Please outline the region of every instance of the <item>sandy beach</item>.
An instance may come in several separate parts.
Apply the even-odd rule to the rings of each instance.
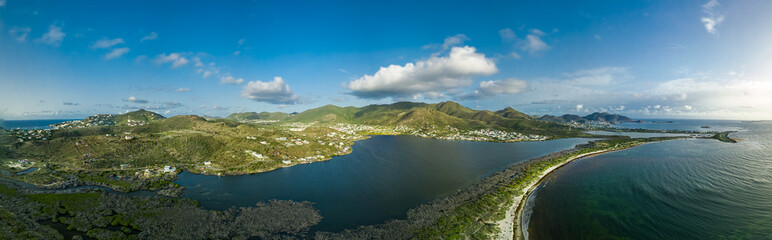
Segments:
[[[507,211],[506,216],[503,220],[497,222],[500,232],[496,239],[504,240],[519,239],[524,239],[521,230],[521,219],[522,209],[528,196],[542,180],[546,176],[553,171],[577,159],[593,155],[596,155],[612,151],[623,150],[621,149],[617,149],[615,150],[605,150],[592,152],[579,155],[567,160],[561,164],[548,168],[539,175],[538,179],[530,183],[525,189],[526,189],[525,193],[517,196],[513,199],[513,203]]]

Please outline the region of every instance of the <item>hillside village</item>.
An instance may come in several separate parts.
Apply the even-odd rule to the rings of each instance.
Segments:
[[[57,177],[45,177],[33,181],[48,182],[63,178],[67,172],[80,172],[77,178],[113,184],[117,181],[98,176],[116,176],[126,179],[164,179],[164,175],[173,175],[182,171],[205,174],[226,175],[254,173],[268,171],[278,168],[327,160],[335,156],[351,153],[354,142],[372,135],[406,135],[443,140],[508,142],[527,141],[542,141],[556,138],[589,136],[581,131],[611,127],[611,123],[600,121],[585,121],[551,122],[537,119],[510,108],[495,112],[473,110],[452,102],[433,104],[403,102],[387,105],[373,105],[361,108],[349,107],[325,106],[295,114],[273,113],[238,113],[223,119],[206,119],[196,116],[177,116],[168,118],[149,111],[141,110],[124,114],[99,114],[84,119],[51,125],[51,129],[35,130],[10,129],[0,133],[15,140],[3,142],[6,159],[29,159],[46,164],[49,168],[58,170]]]

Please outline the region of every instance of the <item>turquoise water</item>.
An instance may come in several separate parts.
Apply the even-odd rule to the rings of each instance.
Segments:
[[[0,120],[0,127],[7,129],[50,129],[49,125],[70,121],[77,119],[46,119],[44,120]]]
[[[772,239],[772,122],[746,123],[738,121],[692,121],[688,124],[648,124],[649,128],[678,125],[682,129],[693,130],[709,124],[713,129],[740,130],[730,137],[745,139],[736,144],[725,143],[712,140],[679,140],[649,144],[635,148],[578,160],[553,172],[530,198],[525,207],[525,212],[531,212],[530,218],[524,215],[530,239],[768,239]]]
[[[334,158],[328,161],[279,169],[270,172],[252,175],[218,177],[183,173],[176,182],[186,188],[182,197],[198,200],[204,208],[221,210],[236,206],[253,206],[256,202],[274,199],[314,202],[323,217],[322,222],[312,230],[335,231],[365,225],[382,223],[388,220],[405,218],[407,210],[423,203],[445,196],[516,163],[557,151],[571,148],[592,139],[566,139],[538,142],[497,143],[437,140],[408,136],[375,136],[355,143],[351,154]]]

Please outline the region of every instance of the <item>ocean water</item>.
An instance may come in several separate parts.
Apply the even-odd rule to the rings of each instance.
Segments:
[[[47,119],[43,120],[0,120],[0,127],[7,129],[50,129],[49,125],[70,121],[78,119]]]
[[[710,130],[738,130],[729,137],[744,139],[736,144],[725,143],[713,140],[689,139],[648,144],[630,149],[577,160],[553,172],[528,199],[525,210],[531,214],[524,217],[530,239],[772,239],[772,122],[710,121],[689,120],[685,123],[658,124],[648,123],[648,128],[695,130],[703,126],[711,126]]]
[[[274,199],[314,202],[324,219],[311,230],[336,231],[359,226],[382,223],[390,219],[404,219],[408,210],[418,205],[447,195],[468,186],[481,179],[516,163],[554,152],[570,148],[594,139],[564,139],[536,142],[500,143],[437,140],[409,136],[375,136],[355,143],[352,154],[337,157],[325,162],[293,166],[259,174],[221,177],[182,173],[176,182],[186,188],[182,197],[198,200],[203,208],[221,210],[236,206],[254,206],[256,202]]]

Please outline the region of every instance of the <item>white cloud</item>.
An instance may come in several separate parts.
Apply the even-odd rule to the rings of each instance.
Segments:
[[[188,59],[182,56],[182,54],[178,53],[171,53],[167,55],[165,54],[161,54],[156,57],[156,62],[160,64],[163,64],[171,62],[172,64],[171,68],[177,68],[185,65],[189,63]]]
[[[517,59],[521,59],[521,56],[516,52],[511,52],[510,55],[512,58]]]
[[[243,45],[245,43],[246,39],[243,38],[238,40],[238,45]]]
[[[149,102],[148,101],[143,99],[140,99],[134,96],[130,96],[129,98],[123,100],[129,102],[144,104]]]
[[[447,57],[432,56],[428,59],[406,64],[404,66],[394,65],[382,67],[373,75],[365,75],[358,79],[347,83],[346,87],[352,90],[352,94],[361,98],[378,99],[389,97],[406,98],[414,98],[429,92],[444,92],[455,88],[468,86],[472,84],[473,77],[478,76],[496,74],[498,70],[493,60],[486,58],[484,54],[478,53],[474,47],[464,46],[466,47],[453,47]]]
[[[451,47],[463,44],[466,41],[470,39],[465,35],[463,34],[459,34],[445,38],[442,48],[445,50],[450,48]]]
[[[549,50],[550,47],[542,38],[548,35],[542,31],[538,29],[531,29],[526,35],[524,39],[519,39],[513,30],[509,28],[504,28],[506,29],[499,30],[499,34],[503,42],[515,42],[514,47],[518,48],[523,51],[533,54],[543,51]]]
[[[110,52],[105,55],[105,59],[107,59],[107,60],[116,58],[120,57],[125,54],[129,52],[129,48],[128,47],[124,47],[122,48],[118,48],[114,49]]]
[[[58,47],[61,42],[66,35],[62,30],[62,28],[53,24],[52,23],[49,27],[49,31],[42,35],[40,39],[37,41],[43,42],[43,43]]]
[[[584,105],[582,104],[577,104],[575,108],[576,108],[576,111],[579,111],[583,109],[584,107]]]
[[[157,39],[158,35],[156,32],[151,32],[149,35],[145,36],[141,39],[141,43],[142,42],[150,40],[154,40]]]
[[[300,102],[300,97],[294,94],[281,77],[274,77],[274,80],[270,82],[255,81],[251,81],[245,85],[242,91],[242,96],[251,100],[261,102],[265,102],[273,104],[296,104]]]
[[[544,51],[550,49],[550,47],[540,38],[545,35],[544,34],[544,33],[537,29],[532,32],[534,33],[526,35],[526,40],[524,44],[522,45],[521,49],[525,51],[527,51],[532,54],[537,52]]]
[[[200,58],[198,57],[194,57],[192,58],[194,62],[194,66],[198,68],[203,67],[204,67],[204,65]]]
[[[235,55],[237,56],[240,55],[241,51],[239,50],[236,51],[232,54]]]
[[[229,75],[227,75],[220,78],[221,82],[221,84],[229,84],[236,85],[240,84],[244,81],[241,77],[237,79]]]
[[[6,3],[6,0],[0,0],[0,7],[4,7]]]
[[[701,20],[707,32],[711,34],[716,34],[716,26],[724,21],[724,16],[715,11],[714,12],[714,8],[720,4],[717,0],[711,0],[702,6],[703,10],[707,15],[702,17]]]
[[[208,78],[208,77],[212,76],[213,73],[210,71],[203,71],[202,77],[204,78]]]
[[[97,41],[90,47],[93,49],[103,49],[112,47],[116,45],[124,43],[124,41],[122,38],[118,38],[112,39],[103,38],[103,39]]]
[[[517,37],[513,30],[509,28],[505,28],[500,30],[499,33],[500,36],[503,41],[510,41],[517,40]]]
[[[175,90],[177,92],[190,92],[191,90],[192,89],[188,88],[181,87]]]
[[[31,31],[31,27],[14,27],[9,30],[9,33],[16,41],[21,42],[26,42],[27,38]]]
[[[502,94],[514,94],[519,93],[525,91],[528,87],[528,82],[514,78],[502,80],[480,81],[478,88],[469,94],[464,94],[456,97],[463,100],[468,99],[476,99],[488,97],[491,97]]]
[[[461,45],[466,41],[470,40],[466,35],[462,34],[455,34],[457,35],[450,36],[445,38],[442,44],[430,44],[423,46],[424,49],[441,48],[442,50],[446,50],[451,48],[452,47]]]

